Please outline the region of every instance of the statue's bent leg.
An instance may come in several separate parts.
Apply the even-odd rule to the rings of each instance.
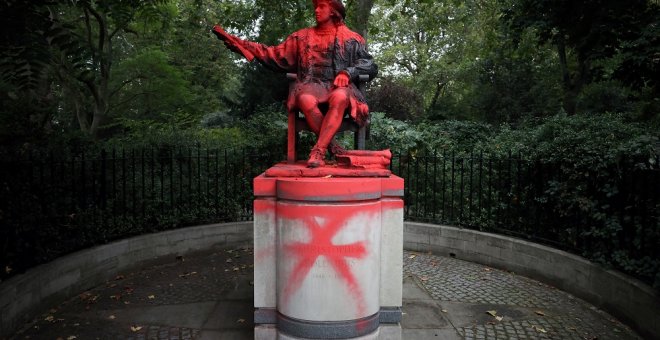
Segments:
[[[314,134],[318,136],[323,122],[323,115],[318,107],[318,99],[314,96],[310,94],[302,93],[296,98],[296,102],[298,107],[304,115],[308,125]]]
[[[339,129],[342,121],[344,112],[349,104],[349,95],[347,90],[343,88],[332,90],[329,96],[328,101],[329,106],[328,111],[323,119],[316,145],[313,148],[308,161],[308,166],[313,167],[323,166],[325,163],[323,159],[328,146]]]

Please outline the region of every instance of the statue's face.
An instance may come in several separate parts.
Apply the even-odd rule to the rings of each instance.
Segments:
[[[321,24],[326,23],[331,20],[332,9],[329,4],[325,1],[319,1],[316,6],[315,9],[315,16],[317,24]]]

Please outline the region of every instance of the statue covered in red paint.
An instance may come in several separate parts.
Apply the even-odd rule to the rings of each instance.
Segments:
[[[287,100],[287,109],[292,110],[299,110],[303,113],[310,128],[318,136],[317,141],[310,154],[307,165],[313,168],[323,166],[326,151],[330,146],[330,151],[336,155],[345,152],[333,139],[341,124],[345,110],[349,108],[351,116],[358,124],[363,125],[368,118],[368,107],[362,94],[356,86],[360,75],[368,75],[371,80],[377,75],[377,67],[367,50],[364,38],[344,26],[345,8],[340,0],[313,0],[317,25],[313,27],[302,29],[292,34],[282,43],[276,46],[266,46],[255,42],[245,41],[227,33],[217,24],[212,31],[233,51],[241,54],[250,61],[256,58],[262,64],[275,71],[293,73],[297,73],[297,80]],[[319,110],[319,104],[328,104],[328,109],[325,115]]]

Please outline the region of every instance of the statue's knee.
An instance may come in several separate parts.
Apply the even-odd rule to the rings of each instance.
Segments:
[[[330,95],[328,100],[330,105],[333,106],[347,106],[349,101],[349,94],[347,90],[345,89],[341,88],[339,89],[335,89]]]
[[[311,110],[318,105],[318,101],[316,97],[312,95],[308,94],[301,94],[297,96],[297,100],[296,100],[298,108],[299,108],[303,111],[306,112]]]

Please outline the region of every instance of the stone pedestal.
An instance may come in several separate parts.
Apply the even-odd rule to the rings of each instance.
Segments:
[[[352,178],[268,177],[263,174],[254,179],[254,243],[255,339],[400,339],[402,292],[403,214],[403,180],[397,176]]]

